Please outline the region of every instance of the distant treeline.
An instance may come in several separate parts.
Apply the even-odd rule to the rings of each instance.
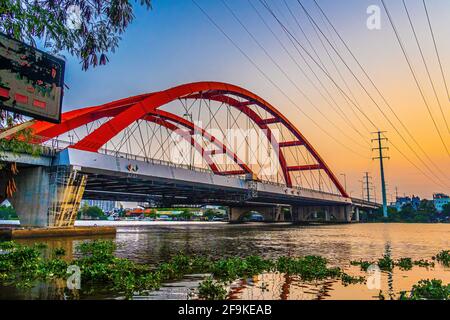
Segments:
[[[396,208],[390,207],[388,209],[388,218],[384,218],[381,209],[371,214],[363,213],[360,216],[360,220],[366,222],[395,222],[418,223],[450,222],[450,205],[448,204],[444,206],[444,210],[442,212],[438,212],[435,207],[433,201],[427,200],[422,200],[417,208],[414,208],[412,204],[405,204],[398,212]]]

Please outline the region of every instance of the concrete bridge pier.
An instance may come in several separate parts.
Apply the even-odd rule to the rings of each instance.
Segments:
[[[309,221],[314,219],[314,215],[316,214],[319,209],[318,207],[312,207],[294,206],[292,209],[292,219],[294,223],[300,223]]]
[[[347,205],[343,206],[324,206],[326,207],[318,206],[294,206],[292,209],[292,221],[295,223],[303,223],[315,221],[322,221],[329,222],[333,221],[338,222],[350,222],[352,219],[352,209],[351,205]]]
[[[325,208],[324,212],[325,216],[325,221],[327,222],[331,221],[331,216],[329,208]]]
[[[14,178],[17,186],[17,190],[12,197],[8,199],[16,211],[22,226],[29,227],[44,227],[48,226],[48,214],[50,202],[50,181],[49,168],[40,166],[39,167],[19,168],[19,172]],[[3,185],[7,182],[3,179],[1,180],[0,185]]]
[[[266,206],[262,207],[248,206],[239,206],[237,207],[229,207],[230,211],[229,215],[231,223],[235,223],[242,222],[245,216],[251,212],[256,212],[260,214],[264,217],[264,222],[275,222],[284,221],[284,215],[283,211],[282,206]]]
[[[355,207],[354,212],[354,218],[356,219],[353,219],[357,222],[361,221],[360,220],[360,216],[359,207]]]
[[[28,227],[73,227],[83,194],[87,180],[86,176],[81,174],[69,167],[50,167],[36,166],[38,167],[19,168],[19,173],[14,177],[17,185],[17,191],[9,200],[15,209],[20,220],[21,226]],[[0,178],[0,185],[6,182]]]
[[[352,218],[352,206],[350,205],[344,205],[346,206],[341,206],[337,207],[338,209],[338,213],[336,217],[338,222],[347,222],[347,223],[351,222]]]

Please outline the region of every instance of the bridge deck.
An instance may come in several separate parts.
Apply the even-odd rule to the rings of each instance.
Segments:
[[[47,152],[45,156],[35,157],[27,155],[19,155],[7,154],[7,161],[16,161],[24,165],[41,166],[69,166],[88,175],[88,183],[84,196],[87,199],[133,201],[141,202],[152,201],[168,204],[196,204],[211,203],[224,205],[244,202],[251,203],[297,205],[313,206],[318,205],[335,205],[352,204],[361,208],[376,209],[380,205],[355,198],[351,199],[343,197],[339,195],[301,188],[289,188],[282,185],[260,182],[256,183],[256,194],[250,197],[251,183],[241,177],[221,176],[205,170],[193,170],[180,166],[163,164],[159,162],[133,160],[115,156],[67,148],[57,153]],[[138,170],[132,172],[128,169],[130,166]]]
[[[163,199],[167,202],[180,203],[220,203],[241,202],[247,200],[276,204],[306,204],[310,205],[321,204],[350,204],[351,200],[338,195],[330,194],[312,190],[295,188],[290,188],[280,185],[257,182],[256,186],[257,192],[257,197],[249,199],[248,194],[250,186],[249,182],[239,177],[221,176],[211,172],[191,170],[181,167],[162,165],[163,164],[128,159],[102,154],[77,150],[68,148],[60,152],[52,165],[69,165],[78,170],[89,175],[86,197],[108,199],[130,199],[142,201]],[[138,170],[130,172],[130,166]]]

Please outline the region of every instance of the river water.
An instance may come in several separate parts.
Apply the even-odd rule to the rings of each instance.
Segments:
[[[330,264],[342,267],[348,274],[367,276],[357,267],[349,265],[351,260],[376,260],[389,251],[393,259],[408,257],[415,259],[430,259],[440,251],[450,249],[450,224],[359,224],[316,226],[293,226],[289,224],[255,224],[233,225],[223,223],[173,224],[168,223],[163,225],[129,226],[118,227],[118,233],[114,239],[119,245],[117,255],[140,263],[155,264],[168,259],[179,252],[198,255],[207,255],[212,257],[261,255],[267,258],[275,258],[282,256],[320,255],[328,259]],[[339,280],[333,280],[309,283],[301,281],[297,278],[282,274],[270,273],[236,281],[230,287],[229,299],[378,299],[381,290],[386,299],[398,297],[400,291],[409,289],[421,279],[440,279],[445,283],[450,283],[450,269],[437,264],[432,268],[415,267],[409,271],[402,271],[397,268],[391,273],[381,273],[380,288],[370,288],[365,284],[343,286]],[[180,281],[165,284],[163,288],[146,296],[136,296],[135,299],[187,299],[194,296],[195,288],[206,275],[191,275]],[[0,287],[0,299],[66,299],[62,284],[56,285],[42,284],[30,289],[21,289]],[[78,243],[87,240],[78,238],[42,239],[51,248],[64,247],[70,256]],[[122,298],[106,293],[82,291],[77,298],[84,299]],[[32,243],[32,240],[22,240],[23,243]]]

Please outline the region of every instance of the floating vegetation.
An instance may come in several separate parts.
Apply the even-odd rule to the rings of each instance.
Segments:
[[[275,260],[265,259],[259,256],[250,256],[243,258],[233,257],[216,260],[208,258],[178,254],[168,261],[157,266],[138,264],[128,259],[115,257],[116,244],[112,241],[97,240],[83,243],[76,247],[79,258],[68,261],[64,259],[66,252],[61,248],[53,250],[53,255],[44,255],[45,246],[40,245],[26,246],[11,242],[0,242],[0,285],[9,285],[21,288],[30,288],[41,282],[48,282],[58,280],[65,280],[72,274],[67,271],[69,266],[79,267],[82,276],[83,290],[89,292],[97,288],[131,298],[137,294],[144,295],[160,288],[164,282],[178,280],[189,274],[210,274],[208,278],[201,282],[197,289],[199,299],[225,299],[227,295],[227,286],[235,280],[248,278],[265,273],[279,273],[297,276],[304,281],[340,280],[344,286],[366,282],[365,278],[352,276],[343,272],[342,268],[329,266],[325,258],[318,256],[292,257],[280,257]],[[395,261],[386,255],[374,262],[364,261],[352,261],[351,265],[358,265],[365,271],[375,262],[381,270],[390,271],[396,266],[407,271],[415,265],[430,265],[431,263],[425,260],[414,261],[410,258],[402,258]],[[421,282],[412,289],[410,294],[403,293],[402,298],[443,297],[449,289],[436,280],[429,282]],[[445,262],[448,257],[448,251],[442,251],[434,259]]]
[[[395,260],[391,259],[389,255],[386,255],[376,261],[366,261],[362,260],[358,261],[351,261],[350,264],[354,266],[360,266],[361,271],[367,271],[370,266],[374,265],[379,267],[381,271],[392,272],[394,267],[398,267],[402,270],[411,270],[415,266],[428,268],[429,267],[434,267],[435,265],[434,261],[429,261],[424,259],[416,260],[412,260],[412,258],[406,257]],[[437,259],[437,257],[433,257],[433,259]]]
[[[351,261],[350,264],[354,266],[360,266],[361,270],[363,271],[367,271],[369,267],[373,264],[374,264],[374,262],[359,260],[361,261]]]
[[[416,266],[428,268],[429,267],[434,267],[435,265],[435,263],[434,262],[423,259],[419,259],[421,260],[417,260],[413,261],[413,264]]]
[[[430,280],[422,280],[413,286],[409,293],[402,291],[400,295],[400,300],[450,300],[450,284],[443,285],[441,280],[434,279]]]
[[[446,266],[450,266],[450,250],[444,250],[440,252],[434,257],[433,256],[433,260],[436,260]]]
[[[1,248],[10,250],[0,256],[0,283],[25,287],[30,287],[38,281],[46,281],[54,279],[68,279],[67,268],[70,264],[77,266],[81,269],[83,285],[89,287],[97,284],[108,290],[124,294],[127,298],[131,298],[135,293],[142,294],[160,288],[163,282],[180,279],[187,274],[200,273],[211,274],[212,278],[202,282],[199,288],[199,298],[220,298],[224,296],[223,289],[226,284],[238,279],[251,277],[266,272],[277,272],[295,275],[306,281],[330,279],[340,279],[346,285],[365,281],[362,277],[353,277],[346,274],[338,267],[327,267],[327,259],[317,256],[308,256],[299,258],[281,257],[276,260],[268,260],[258,256],[251,256],[243,258],[236,257],[213,260],[202,257],[192,257],[180,254],[170,260],[155,267],[137,264],[130,260],[115,257],[116,244],[111,241],[97,241],[81,243],[76,249],[81,257],[69,263],[61,259],[64,251],[60,249],[53,251],[56,258],[44,260],[40,246],[27,247],[11,242],[1,244]]]
[[[411,270],[413,267],[413,262],[411,258],[400,258],[395,262],[395,266],[398,266],[400,269],[405,270]]]
[[[214,281],[213,278],[209,277],[208,278],[199,284],[198,291],[198,296],[200,299],[207,300],[225,300],[227,296],[227,290],[226,290],[224,285],[222,282]]]
[[[342,273],[341,276],[341,281],[344,286],[347,286],[353,284],[365,283],[366,281],[365,277],[360,276],[358,277],[352,276],[345,273]]]
[[[381,271],[392,271],[394,267],[395,264],[393,259],[389,256],[391,255],[384,255],[383,258],[378,259],[378,260],[377,264]]]

